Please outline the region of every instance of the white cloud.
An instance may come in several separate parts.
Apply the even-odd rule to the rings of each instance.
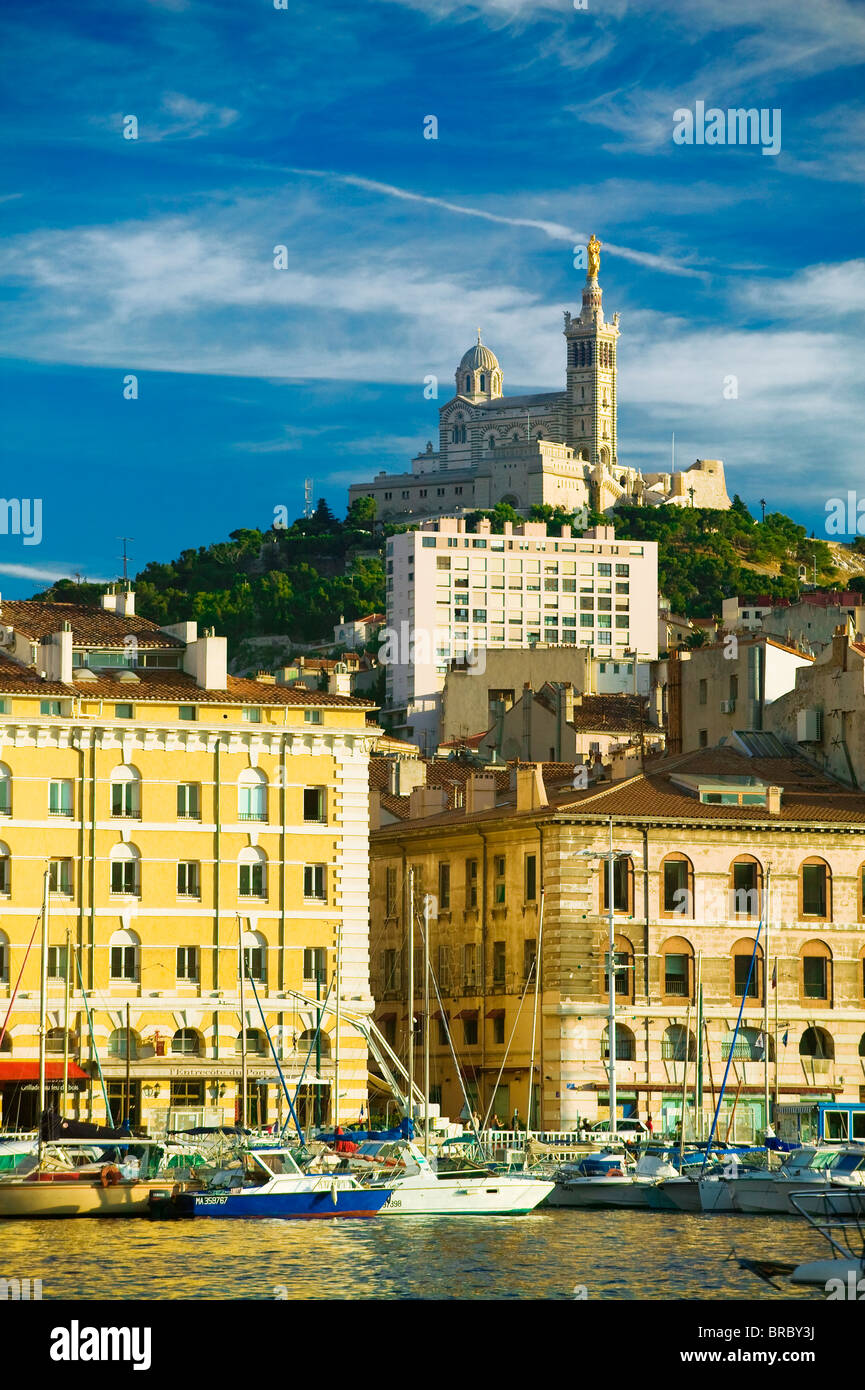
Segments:
[[[65,568],[58,564],[53,565],[49,562],[46,566],[19,564],[0,563],[0,574],[16,578],[52,583],[62,579],[71,579],[75,577],[76,572],[80,572],[80,562],[76,562]],[[97,576],[86,576],[86,582],[99,584],[111,581]]]

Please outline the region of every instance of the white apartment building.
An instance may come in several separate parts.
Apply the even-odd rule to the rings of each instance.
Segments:
[[[441,694],[449,662],[461,662],[482,674],[487,650],[531,648],[539,644],[588,647],[592,657],[624,661],[627,652],[646,662],[657,658],[657,543],[617,540],[613,526],[600,526],[574,537],[567,526],[555,536],[541,523],[506,524],[503,535],[493,535],[488,520],[469,532],[463,519],[445,517],[425,523],[418,530],[394,536],[387,541],[387,621],[380,656],[387,670],[386,710],[396,731],[431,752],[440,737]]]

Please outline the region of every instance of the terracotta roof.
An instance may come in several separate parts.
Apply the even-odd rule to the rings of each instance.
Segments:
[[[184,643],[177,638],[164,633],[155,622],[139,616],[125,617],[93,606],[65,603],[48,603],[35,600],[3,600],[0,620],[25,636],[37,640],[42,639],[61,630],[64,622],[71,623],[74,645],[123,648],[125,638],[134,635],[141,647],[183,649]]]
[[[7,659],[0,660],[0,692],[130,702],[155,701],[206,704],[292,705],[339,706],[358,708],[375,708],[371,701],[319,691],[311,691],[229,676],[226,690],[206,690],[197,686],[193,676],[183,671],[140,668],[136,670],[137,680],[119,680],[117,674],[98,673],[95,678],[67,683],[40,680],[34,669]]]
[[[658,757],[646,762],[643,772],[612,783],[596,785],[583,792],[569,788],[554,792],[545,773],[550,806],[527,814],[537,817],[574,816],[594,820],[611,816],[622,821],[660,820],[779,825],[865,825],[865,792],[845,786],[820,771],[792,751],[788,757],[749,757],[731,748],[720,746],[683,755]],[[752,777],[782,788],[780,814],[772,816],[766,807],[704,804],[670,780],[673,773]],[[484,822],[514,816],[514,793],[499,799],[495,809],[478,813],[470,819]],[[444,825],[466,819],[462,808],[411,822],[413,826]]]

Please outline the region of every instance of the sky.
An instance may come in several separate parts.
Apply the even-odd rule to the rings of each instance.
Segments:
[[[0,146],[0,409],[4,500],[18,500],[29,526],[0,504],[0,592],[24,597],[60,576],[113,579],[126,535],[132,571],[247,526],[270,526],[276,506],[302,512],[305,480],[341,515],[348,483],[403,468],[437,431],[437,410],[453,393],[453,370],[480,328],[503,367],[505,394],[564,386],[563,308],[578,310],[584,276],[573,249],[598,235],[606,316],[619,310],[619,462],[655,471],[676,463],[723,458],[729,487],[759,513],[759,498],[823,535],[829,499],[862,489],[865,109],[865,7],[860,0],[676,0],[354,0],[121,0],[29,0],[0,14],[5,80]],[[756,107],[781,135],[777,154],[759,144],[678,143],[676,114]],[[439,379],[438,401],[423,396],[429,375]]]

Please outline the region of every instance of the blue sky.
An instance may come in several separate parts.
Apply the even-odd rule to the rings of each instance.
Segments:
[[[755,507],[760,497],[821,532],[827,499],[863,486],[862,330],[865,313],[862,189],[865,172],[865,7],[857,0],[718,0],[587,0],[472,0],[290,0],[286,11],[265,0],[30,1],[0,17],[5,73],[0,259],[4,497],[43,498],[42,543],[0,534],[1,592],[17,596],[62,573],[105,579],[117,573],[120,535],[132,536],[133,568],[224,537],[235,526],[268,525],[278,504],[300,512],[305,477],[340,510],[348,482],[400,467],[436,433],[436,409],[451,393],[454,367],[479,326],[502,363],[506,391],[557,389],[564,379],[561,309],[578,306],[583,273],[574,269],[572,248],[595,231],[604,245],[601,276],[607,313],[620,310],[620,462],[665,468],[674,430],[680,466],[700,456],[724,458],[730,486]],[[672,112],[696,103],[781,109],[782,150],[775,158],[754,147],[675,145]],[[438,403],[423,398],[427,374],[441,380]],[[138,399],[122,399],[126,374],[138,376]],[[438,117],[438,140],[423,139],[424,116]],[[273,246],[288,247],[288,269],[274,270]],[[138,118],[138,140],[122,138],[127,115]],[[724,398],[724,379],[737,377],[738,398]]]

